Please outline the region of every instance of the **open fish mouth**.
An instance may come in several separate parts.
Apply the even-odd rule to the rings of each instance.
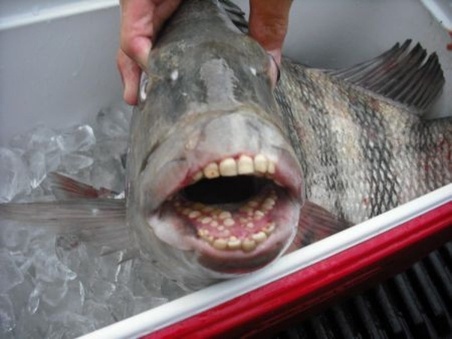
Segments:
[[[148,206],[148,224],[158,239],[176,249],[193,253],[192,260],[212,271],[236,275],[246,273],[263,267],[283,253],[293,240],[299,220],[299,213],[304,196],[301,169],[291,147],[276,127],[245,110],[236,113],[204,118],[190,130],[186,129],[181,133],[172,135],[156,149],[143,172],[142,187],[147,187],[142,196],[142,206]],[[172,159],[166,163],[155,159]]]
[[[284,171],[278,169],[286,165],[284,161],[274,162],[263,154],[251,155],[242,154],[210,162],[193,173],[189,173],[175,194],[171,195],[151,217],[149,223],[153,225],[158,237],[176,247],[193,250],[197,253],[199,263],[208,269],[222,273],[237,274],[248,273],[264,266],[278,257],[290,244],[294,236],[300,209],[300,201],[293,196],[294,187],[290,187],[292,180],[284,176]]]

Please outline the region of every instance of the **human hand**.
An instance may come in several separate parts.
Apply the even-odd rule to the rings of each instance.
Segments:
[[[172,15],[179,5],[182,0],[120,0],[121,10],[120,47],[117,54],[117,64],[124,86],[124,91],[123,95],[125,102],[131,105],[137,105],[137,97],[140,75],[142,71],[146,72],[148,55],[154,41],[160,29],[165,21]]]
[[[270,75],[273,85],[276,86],[279,74],[279,69],[281,62],[282,52],[281,52],[285,37],[287,33],[289,17],[289,11],[293,0],[250,0],[249,35],[257,41],[267,52],[271,56],[273,60],[270,71]]]
[[[121,0],[121,14],[120,47],[117,56],[118,67],[124,86],[124,101],[131,105],[137,105],[137,96],[141,72],[146,71],[149,52],[156,37],[162,25],[174,12],[180,4],[182,0]],[[292,0],[250,0],[249,34],[272,56],[270,75],[272,83],[275,87],[279,73],[279,66],[281,62],[281,50],[287,32],[289,12]]]

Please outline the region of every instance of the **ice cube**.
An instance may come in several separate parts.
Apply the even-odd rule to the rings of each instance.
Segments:
[[[31,187],[34,189],[39,186],[46,176],[47,171],[46,166],[46,159],[45,154],[41,151],[32,150],[25,152],[23,158],[28,167]]]
[[[92,319],[95,320],[96,328],[100,328],[109,325],[115,321],[110,311],[107,306],[103,303],[98,303],[93,300],[87,300],[84,306],[83,311],[83,315]]]
[[[93,296],[98,300],[105,301],[109,299],[115,291],[117,286],[113,283],[108,281],[101,278],[96,277],[90,281],[90,290]]]
[[[67,281],[56,280],[50,283],[49,282],[43,283],[39,283],[39,287],[41,291],[42,299],[46,303],[51,306],[57,306],[63,299],[67,295],[68,289]]]
[[[176,282],[173,281],[166,278],[164,278],[163,283],[161,287],[162,295],[170,300],[174,300],[181,297],[187,293],[182,289],[182,288],[178,286]]]
[[[41,290],[37,287],[35,287],[31,293],[30,293],[27,304],[27,310],[29,314],[34,314],[36,313],[38,309],[40,304]]]
[[[68,267],[61,263],[55,254],[54,246],[55,240],[53,239],[49,239],[41,244],[35,242],[31,245],[36,248],[35,249],[32,259],[35,271],[36,277],[41,280],[47,282],[51,282],[56,279],[67,280],[72,280],[76,278],[77,274],[68,268]]]
[[[109,308],[116,320],[120,320],[133,315],[133,295],[129,288],[123,285],[118,285],[115,292],[108,301]]]
[[[2,222],[0,225],[1,226],[0,239],[0,244],[2,248],[6,248],[17,253],[22,253],[26,248],[29,242],[30,238],[30,233],[28,229],[22,227],[16,222],[6,223],[8,222]]]
[[[0,294],[0,333],[6,334],[11,332],[14,328],[16,325],[16,321],[12,302],[8,296]]]
[[[12,139],[9,144],[10,147],[19,149],[23,151],[34,150],[42,150],[46,151],[50,148],[55,147],[55,142],[56,132],[48,127],[43,125],[39,125],[25,134],[19,135],[13,138]]]
[[[69,153],[77,151],[86,151],[90,149],[94,145],[96,141],[92,127],[88,125],[81,125],[70,129],[60,135],[56,137],[56,141],[61,150],[65,153]]]
[[[70,338],[75,338],[93,331],[95,331],[94,320],[89,317],[85,317],[76,313],[70,312],[60,312],[59,314],[53,315],[49,318],[50,324],[46,337],[51,339]]]
[[[73,272],[75,272],[82,281],[88,283],[90,280],[98,277],[98,271],[93,259],[93,255],[90,251],[89,253],[87,245],[81,241],[77,235],[65,235],[57,237],[55,244],[55,250],[57,257],[61,263]]]
[[[33,227],[19,227],[18,223],[3,222],[0,228],[0,258],[0,294],[2,288],[7,289],[5,293],[12,303],[17,320],[16,327],[4,337],[47,337],[51,338],[72,337],[87,333],[118,320],[159,305],[167,301],[167,296],[174,298],[180,295],[177,285],[163,278],[149,263],[145,264],[137,259],[125,261],[126,252],[120,251],[100,256],[97,247],[84,243],[75,234],[55,237],[54,233]],[[0,202],[11,201],[53,200],[49,180],[43,180],[48,172],[57,170],[68,173],[77,180],[99,187],[104,187],[119,192],[124,190],[125,168],[123,158],[127,147],[130,112],[130,108],[117,106],[100,112],[93,129],[88,125],[79,125],[60,132],[40,125],[31,132],[12,139],[9,150],[0,148]],[[3,264],[7,254],[14,274],[3,274],[4,270],[11,266]],[[13,279],[3,283],[4,278]]]
[[[162,297],[155,297],[151,295],[147,296],[134,297],[133,300],[133,306],[134,304],[133,314],[137,314],[151,309],[166,303],[169,299]]]
[[[7,294],[13,302],[13,306],[17,315],[19,315],[21,309],[26,309],[28,304],[29,296],[34,289],[34,285],[33,280],[29,274],[24,274],[24,278],[23,282],[15,286],[8,291]]]
[[[130,275],[130,270],[128,266],[130,265],[130,261],[120,264],[124,257],[124,251],[117,251],[112,253],[101,256],[95,259],[97,271],[102,278],[108,281],[111,281],[115,283],[124,281],[124,279],[127,279],[127,275]]]
[[[18,312],[19,318],[17,322],[17,326],[14,332],[16,338],[45,338],[48,326],[47,316],[38,313],[34,314],[30,314],[26,309],[22,309],[22,310]]]
[[[56,281],[50,284],[48,283],[41,283],[41,298],[40,311],[45,313],[48,315],[56,314],[60,312],[68,311],[76,313],[81,313],[85,302],[85,289],[82,283],[78,279],[66,282]],[[55,291],[52,290],[52,286],[56,287]]]
[[[122,137],[108,138],[99,138],[97,142],[96,146],[93,150],[96,160],[103,161],[108,161],[112,159],[120,159],[127,151],[128,140],[128,136],[126,135]]]
[[[92,157],[83,154],[75,153],[70,153],[72,154],[67,154],[62,157],[60,166],[65,170],[63,171],[70,174],[74,174],[85,168],[86,168],[92,165],[94,161]]]
[[[121,192],[124,190],[125,176],[125,170],[122,165],[120,160],[119,159],[111,159],[107,161],[97,162],[95,167],[93,168],[91,177],[91,181],[96,184],[96,187],[102,187],[107,188],[116,192]]]
[[[134,274],[135,281],[140,282],[147,291],[152,291],[154,295],[159,295],[157,291],[160,291],[162,285],[168,281],[156,269],[154,265],[146,260],[136,259],[134,262]],[[137,282],[137,291],[142,287]]]
[[[112,137],[120,137],[124,136],[128,134],[129,127],[131,114],[131,107],[123,105],[118,105],[106,108],[100,110],[96,119],[98,131],[105,136]]]
[[[31,189],[30,182],[26,166],[19,156],[10,149],[0,147],[0,203],[10,202],[15,196],[21,193],[29,193]]]
[[[14,261],[12,256],[11,256],[9,251],[4,249],[0,249],[0,294],[6,292],[15,286],[19,284],[24,280],[24,276]]]

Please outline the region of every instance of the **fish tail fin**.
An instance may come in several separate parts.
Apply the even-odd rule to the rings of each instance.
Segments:
[[[290,252],[294,251],[304,246],[306,246],[352,226],[352,223],[337,217],[322,207],[307,200],[301,210],[297,233],[294,240],[288,250]]]

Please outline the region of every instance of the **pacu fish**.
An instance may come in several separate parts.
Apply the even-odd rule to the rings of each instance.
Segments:
[[[410,50],[409,42],[395,47],[373,60],[345,70],[331,71],[313,69],[283,58],[279,85],[273,90],[269,74],[271,60],[264,50],[246,34],[246,22],[241,11],[228,1],[186,0],[164,27],[150,55],[147,74],[142,77],[139,93],[140,102],[133,113],[127,162],[126,200],[110,199],[108,192],[98,190],[58,174],[50,175],[55,191],[72,198],[51,203],[13,204],[0,205],[1,216],[53,225],[59,230],[72,228],[86,239],[111,248],[134,247],[167,276],[189,290],[198,289],[216,280],[235,277],[255,271],[272,262],[292,247],[309,243],[390,209],[452,181],[452,118],[425,121],[424,117],[441,91],[444,80],[436,55],[428,57],[419,44]]]

